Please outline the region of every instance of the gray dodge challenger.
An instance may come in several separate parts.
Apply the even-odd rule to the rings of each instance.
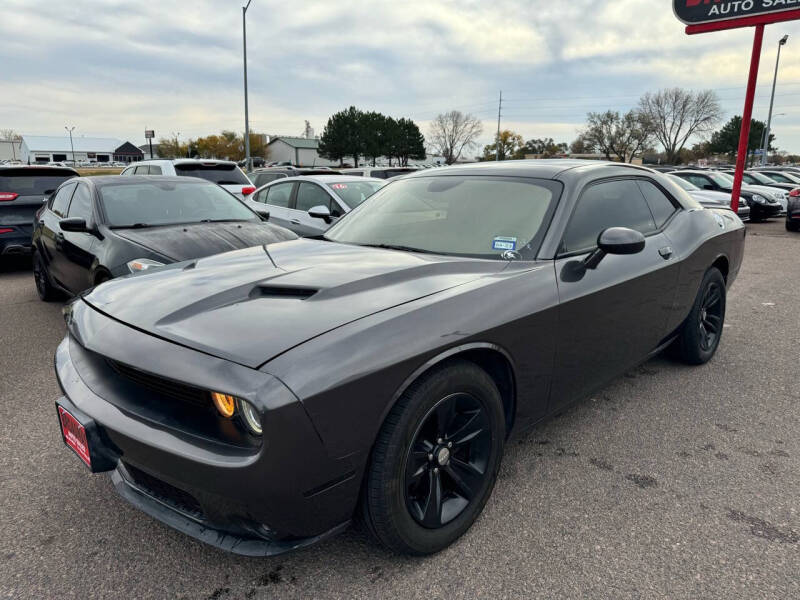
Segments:
[[[55,402],[63,440],[93,472],[109,472],[118,493],[150,516],[204,542],[242,555],[269,556],[311,544],[360,520],[379,542],[396,552],[421,555],[447,548],[473,524],[493,490],[508,435],[533,425],[593,393],[630,368],[665,349],[692,366],[710,361],[721,342],[727,290],[739,273],[746,230],[736,214],[725,208],[705,209],[667,177],[646,168],[613,163],[556,160],[486,163],[420,172],[386,186],[319,237],[277,242],[169,265],[107,282],[79,295],[63,309],[69,332],[56,351],[55,367],[63,395]]]

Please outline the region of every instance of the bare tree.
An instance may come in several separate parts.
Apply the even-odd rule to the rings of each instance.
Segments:
[[[639,100],[639,110],[652,124],[654,136],[664,148],[667,163],[675,163],[686,143],[693,135],[707,133],[720,121],[722,114],[719,98],[715,92],[711,90],[693,92],[679,88],[671,88],[652,93],[647,93]]]
[[[477,146],[477,139],[481,134],[483,129],[481,121],[472,114],[464,114],[459,111],[454,110],[443,114],[439,114],[430,125],[428,141],[434,152],[444,157],[447,164],[452,164],[460,158],[463,151],[468,150]]]
[[[637,111],[632,110],[623,115],[616,111],[610,110],[602,113],[587,113],[587,128],[580,134],[579,138],[586,147],[593,148],[602,153],[610,160],[615,157],[622,162],[632,162],[636,155],[644,149],[651,143],[653,136],[652,127],[648,119],[642,114]]]
[[[0,140],[7,141],[17,141],[21,140],[21,136],[13,129],[0,129]]]

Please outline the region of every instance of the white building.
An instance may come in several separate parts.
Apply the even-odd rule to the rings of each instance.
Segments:
[[[143,153],[134,145],[115,138],[98,138],[78,136],[73,135],[71,144],[69,134],[58,136],[39,136],[23,135],[20,150],[20,160],[29,164],[70,161],[74,159],[78,163],[86,161],[102,163],[118,161],[123,162],[131,162],[143,159]]]
[[[292,137],[288,136],[278,136],[271,138],[268,147],[268,161],[290,162],[296,166],[334,166],[340,163],[331,161],[320,157],[318,153],[319,139],[315,138]]]
[[[21,141],[17,140],[0,140],[0,161],[7,160],[12,161],[17,160],[21,160]]]

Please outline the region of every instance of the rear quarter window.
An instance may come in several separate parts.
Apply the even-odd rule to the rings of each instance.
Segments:
[[[51,194],[63,182],[76,176],[76,174],[68,171],[27,169],[14,172],[0,172],[0,191],[16,193],[22,196],[42,196]]]

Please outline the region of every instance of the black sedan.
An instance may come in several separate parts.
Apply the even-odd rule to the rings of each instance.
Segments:
[[[260,215],[216,184],[195,178],[148,176],[103,176],[69,181],[61,185],[38,212],[32,238],[34,275],[38,294],[42,300],[52,300],[60,291],[72,295],[117,276],[133,273],[170,263],[232,250],[295,238],[294,233],[262,221],[269,216],[265,208]]]
[[[666,176],[632,165],[560,160],[496,162],[423,171],[385,186],[318,239],[298,239],[170,265],[138,276],[110,281],[73,301],[65,310],[68,333],[56,352],[56,373],[64,395],[56,401],[64,440],[92,471],[110,471],[118,493],[146,513],[204,542],[245,555],[270,555],[303,546],[343,529],[357,513],[379,541],[395,551],[422,555],[443,549],[466,531],[480,513],[493,488],[508,435],[559,412],[668,346],[689,365],[710,361],[723,334],[727,290],[737,276],[744,251],[745,227],[729,209],[704,209]]]
[[[771,217],[778,216],[782,210],[782,206],[778,200],[770,196],[760,188],[753,188],[747,185],[742,185],[740,197],[745,198],[750,209],[750,221],[759,222]],[[728,194],[732,193],[732,178],[719,172],[694,170],[679,170],[671,173],[692,183],[701,189],[722,192]]]

